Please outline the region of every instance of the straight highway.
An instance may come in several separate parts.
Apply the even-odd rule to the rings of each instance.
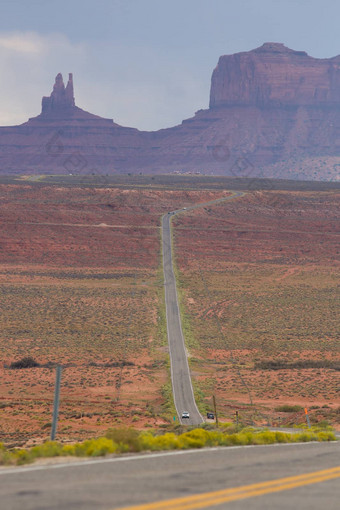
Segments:
[[[178,298],[173,260],[173,248],[171,230],[171,221],[174,215],[202,207],[215,205],[224,201],[233,199],[245,195],[241,192],[234,192],[226,197],[195,205],[182,208],[174,211],[170,211],[162,217],[162,246],[166,312],[168,343],[170,355],[172,384],[174,401],[179,421],[183,424],[193,425],[197,425],[203,422],[204,420],[197,407],[194,395],[184,338],[181,323],[181,317],[178,302]],[[190,418],[182,418],[182,412],[189,412]]]

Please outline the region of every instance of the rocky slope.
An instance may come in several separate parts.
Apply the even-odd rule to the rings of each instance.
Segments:
[[[177,171],[260,177],[276,177],[302,179],[339,180],[340,156],[340,56],[328,59],[315,59],[300,51],[294,51],[279,43],[267,43],[255,50],[221,57],[212,77],[209,109],[197,111],[194,117],[173,128],[152,132],[141,132],[135,129],[123,127],[110,120],[93,115],[75,106],[72,74],[65,88],[62,77],[59,73],[50,97],[43,97],[41,114],[22,125],[0,128],[0,173],[84,173],[140,172],[159,173]]]

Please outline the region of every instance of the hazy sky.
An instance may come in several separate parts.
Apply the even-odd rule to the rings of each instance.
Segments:
[[[340,53],[340,0],[112,0],[0,0],[0,126],[25,122],[29,116],[40,114],[41,97],[51,93],[55,75],[61,71],[66,79],[68,71],[74,73],[76,104],[90,112],[110,118],[121,124],[150,130],[172,126],[193,115],[195,111],[208,106],[211,74],[220,55],[250,50],[269,41],[282,42],[293,49],[306,51],[313,57],[331,57]]]

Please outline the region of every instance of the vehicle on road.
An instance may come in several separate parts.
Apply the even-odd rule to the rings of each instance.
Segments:
[[[207,419],[215,419],[214,413],[210,412],[207,412]]]
[[[183,412],[182,413],[182,419],[189,419],[190,417],[190,416],[189,412],[185,411]]]

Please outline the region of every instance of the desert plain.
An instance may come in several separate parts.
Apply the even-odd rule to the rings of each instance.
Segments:
[[[161,244],[161,217],[169,211],[229,196],[233,188],[222,181],[217,185],[194,178],[191,183],[178,177],[159,183],[140,179],[137,184],[115,181],[96,184],[63,178],[54,181],[52,177],[33,181],[18,178],[0,182],[0,349],[1,353],[0,408],[0,440],[10,445],[32,444],[48,437],[50,432],[56,364],[63,365],[58,436],[62,440],[76,440],[99,435],[109,427],[123,424],[143,428],[176,426],[172,399],[165,318]],[[271,189],[244,187],[244,195],[227,202],[183,212],[173,218],[173,239],[177,279],[183,324],[196,399],[202,413],[212,410],[212,395],[216,398],[220,420],[235,421],[236,412],[245,424],[291,425],[304,422],[306,407],[312,422],[326,421],[340,428],[340,354],[337,318],[339,254],[339,191],[330,183],[318,191],[317,186],[299,183],[297,187],[277,184]],[[28,369],[12,369],[10,364],[27,356],[32,356],[40,366]]]

